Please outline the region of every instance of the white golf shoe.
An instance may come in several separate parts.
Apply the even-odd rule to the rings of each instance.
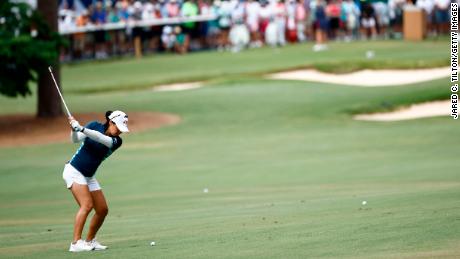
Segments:
[[[94,247],[90,245],[90,244],[85,241],[80,239],[75,244],[71,243],[70,246],[69,251],[72,252],[77,252],[90,251],[94,249]]]
[[[88,242],[89,245],[93,247],[94,250],[105,250],[109,247],[107,246],[105,246],[99,243],[96,239],[95,237],[94,239]]]

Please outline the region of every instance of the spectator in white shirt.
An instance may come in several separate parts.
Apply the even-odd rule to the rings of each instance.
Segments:
[[[418,7],[422,9],[423,9],[426,18],[427,28],[428,33],[431,33],[433,30],[433,24],[434,12],[433,14],[434,8],[434,0],[417,0],[416,5]]]
[[[249,0],[248,1],[246,5],[246,23],[248,28],[250,32],[251,44],[254,47],[260,47],[262,44],[260,40],[259,26],[259,22],[260,6],[259,1]]]

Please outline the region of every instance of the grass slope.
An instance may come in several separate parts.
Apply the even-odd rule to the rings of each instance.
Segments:
[[[256,75],[269,72],[304,67],[313,67],[324,71],[342,73],[367,68],[379,69],[386,68],[418,68],[444,66],[449,66],[448,41],[427,41],[420,43],[415,43],[399,41],[367,41],[351,43],[331,43],[329,52],[312,52],[312,44],[298,44],[279,49],[266,48],[250,50],[237,54],[226,52],[212,52],[192,54],[184,56],[158,55],[151,56],[140,60],[130,59],[115,61],[64,66],[62,71],[63,79],[63,86],[66,92],[94,92],[110,90],[142,88],[164,83],[204,80],[226,77],[234,77],[238,78],[242,75]],[[376,56],[371,61],[365,58],[367,50],[373,50]]]
[[[115,106],[126,111],[158,111],[176,113],[184,118],[179,125],[124,136],[124,146],[100,166],[98,176],[109,202],[110,213],[99,235],[99,239],[110,246],[109,250],[90,254],[96,258],[407,258],[422,257],[455,258],[460,256],[459,212],[460,178],[454,169],[458,151],[453,141],[458,131],[457,122],[449,118],[432,118],[401,122],[381,123],[352,121],[352,112],[373,111],[414,102],[448,98],[450,81],[445,79],[402,87],[368,88],[290,81],[273,81],[241,76],[217,80],[202,89],[179,92],[153,92],[149,90],[88,94],[67,94],[68,102],[75,112],[102,112]],[[73,217],[77,208],[61,177],[63,166],[77,148],[70,144],[52,144],[23,148],[0,148],[0,258],[84,258],[87,254],[69,254],[66,250],[71,239]],[[23,100],[0,100],[0,113],[33,112],[36,103],[30,98]],[[104,64],[88,65],[80,68],[97,71]],[[158,243],[156,247],[148,246],[153,239]],[[90,78],[79,81],[84,86]],[[360,205],[363,200],[369,203],[365,206]],[[106,80],[102,73],[98,79]]]

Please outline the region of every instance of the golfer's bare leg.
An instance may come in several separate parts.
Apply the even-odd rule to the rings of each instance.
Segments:
[[[82,231],[86,221],[88,215],[93,207],[93,201],[87,185],[82,185],[74,183],[70,189],[75,199],[80,207],[75,217],[74,229],[73,242],[75,242],[81,239]]]
[[[88,241],[93,240],[96,235],[97,232],[103,223],[105,218],[108,213],[108,208],[106,200],[102,190],[98,190],[96,191],[90,192],[93,201],[94,207],[96,213],[93,216],[91,220],[89,231],[86,240]]]

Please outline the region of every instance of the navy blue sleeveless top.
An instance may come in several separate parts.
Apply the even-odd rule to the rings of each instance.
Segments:
[[[108,147],[87,137],[85,139],[75,154],[70,161],[71,165],[86,177],[90,177],[94,176],[99,165],[117,149],[122,145],[122,138],[118,137],[112,137],[113,144],[112,148],[108,148]],[[105,135],[106,128],[104,125],[96,121],[93,121],[86,125],[85,128],[97,131]]]

